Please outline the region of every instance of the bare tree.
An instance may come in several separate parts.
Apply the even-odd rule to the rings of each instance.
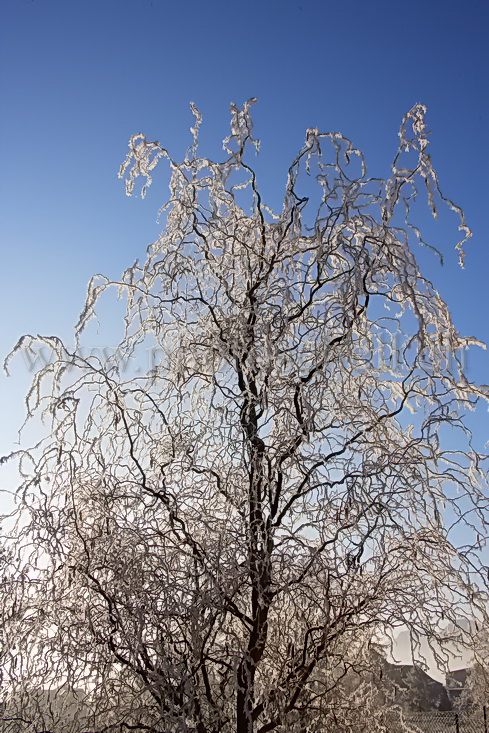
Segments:
[[[40,339],[57,357],[36,375],[27,399],[28,419],[43,414],[50,434],[32,450],[17,453],[23,478],[11,540],[25,582],[14,587],[20,601],[9,615],[4,677],[11,711],[28,710],[18,694],[35,701],[43,690],[84,692],[83,720],[49,722],[53,729],[225,732],[319,731],[354,699],[340,684],[349,671],[364,668],[368,646],[402,624],[410,628],[415,656],[422,636],[434,640],[446,637],[442,623],[486,612],[476,548],[487,527],[486,475],[462,415],[487,393],[464,376],[460,352],[476,341],[458,335],[444,300],[418,267],[410,240],[424,242],[409,213],[421,185],[433,215],[440,200],[456,211],[465,240],[469,234],[462,211],[441,194],[430,157],[422,104],[405,114],[390,178],[368,178],[362,154],[342,134],[307,130],[306,141],[289,168],[282,211],[275,214],[262,200],[248,150],[254,146],[249,100],[241,110],[232,104],[231,135],[224,140],[225,160],[218,163],[200,156],[197,145],[201,114],[194,108],[193,142],[183,162],[176,162],[160,144],[135,134],[120,174],[130,195],[140,174],[145,180],[142,195],[160,158],[169,161],[171,173],[165,230],[148,250],[146,262],[128,268],[118,283],[94,276],[76,331],[79,340],[103,293],[114,283],[128,300],[120,358],[130,358],[138,348],[156,348],[159,356],[150,372],[126,381],[115,363],[101,363],[51,337]],[[25,336],[14,351],[34,348],[40,337]]]

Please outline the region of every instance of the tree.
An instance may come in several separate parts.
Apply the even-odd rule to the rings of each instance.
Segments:
[[[474,629],[471,635],[471,644],[473,653],[473,657],[464,681],[459,685],[464,687],[462,693],[457,701],[459,707],[463,710],[468,710],[474,714],[480,713],[481,709],[486,705],[486,717],[489,712],[487,706],[489,698],[489,666],[488,662],[489,644],[489,632],[487,626],[480,629]]]
[[[390,178],[368,178],[362,154],[341,134],[308,129],[305,142],[289,169],[282,211],[276,215],[263,201],[248,150],[254,146],[249,100],[241,110],[232,104],[231,135],[224,140],[225,160],[218,163],[198,155],[199,112],[194,108],[193,142],[183,162],[176,162],[160,144],[135,134],[120,172],[131,195],[139,175],[144,177],[143,196],[159,159],[169,160],[171,175],[165,230],[148,249],[146,262],[128,268],[118,283],[94,276],[76,331],[79,340],[103,293],[114,283],[128,300],[119,357],[127,359],[141,346],[158,349],[159,358],[150,372],[126,381],[116,362],[102,363],[52,337],[40,339],[57,357],[38,372],[26,400],[29,419],[41,414],[50,421],[49,435],[33,449],[18,454],[23,481],[18,497],[19,522],[12,537],[26,583],[8,637],[19,653],[4,668],[12,706],[19,685],[28,697],[47,689],[83,690],[93,730],[224,732],[317,731],[341,709],[341,678],[365,664],[368,647],[402,624],[410,628],[415,655],[422,634],[434,640],[444,637],[442,622],[485,613],[483,585],[474,583],[480,564],[467,533],[462,547],[453,542],[451,529],[463,525],[483,536],[487,521],[486,475],[463,421],[464,410],[488,394],[465,377],[459,352],[475,341],[458,335],[444,300],[418,267],[411,239],[424,241],[409,212],[421,183],[433,215],[440,199],[457,212],[465,240],[469,234],[462,211],[441,194],[431,160],[422,104],[405,114]],[[25,336],[13,351],[34,348],[38,337]],[[56,730],[75,730],[59,718]]]

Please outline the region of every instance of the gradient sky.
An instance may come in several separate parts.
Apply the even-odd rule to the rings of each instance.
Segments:
[[[488,305],[489,233],[487,44],[489,12],[488,3],[417,0],[409,3],[351,1],[347,2],[270,2],[123,0],[0,0],[1,188],[0,192],[2,268],[0,354],[4,356],[24,332],[55,334],[69,339],[84,300],[86,282],[95,271],[117,278],[160,232],[155,213],[168,194],[163,169],[145,200],[126,198],[116,172],[125,156],[130,135],[139,131],[162,142],[177,158],[191,142],[188,130],[193,121],[188,105],[192,99],[205,115],[200,146],[210,156],[220,156],[220,141],[228,133],[228,103],[258,96],[254,112],[256,134],[263,142],[257,166],[265,199],[277,205],[283,192],[287,166],[302,144],[306,127],[342,131],[364,150],[371,174],[388,176],[402,114],[418,101],[427,105],[432,138],[431,151],[444,193],[463,207],[474,235],[467,248],[466,270],[459,270],[454,249],[458,224],[452,214],[435,223],[426,220],[432,242],[446,254],[444,268],[426,251],[419,253],[425,269],[450,305],[458,330],[489,342]],[[12,365],[12,378],[0,377],[0,456],[12,448],[23,414],[22,399],[30,380],[26,364],[19,358]],[[475,350],[468,355],[468,375],[476,381],[489,383],[489,353]],[[483,408],[472,421],[481,444],[489,437],[487,410]],[[9,485],[10,473],[2,472],[0,485]]]

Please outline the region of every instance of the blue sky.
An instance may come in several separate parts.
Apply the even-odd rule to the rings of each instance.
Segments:
[[[286,168],[303,141],[306,127],[342,131],[364,150],[371,174],[388,175],[402,114],[418,101],[427,105],[432,138],[431,151],[445,194],[464,207],[474,235],[467,248],[466,270],[460,271],[453,248],[457,233],[455,217],[448,215],[435,225],[427,221],[431,239],[446,255],[443,269],[428,252],[419,252],[424,266],[450,305],[458,329],[488,342],[488,146],[486,138],[489,123],[487,38],[489,30],[489,5],[478,2],[369,2],[267,2],[127,0],[0,0],[0,23],[1,176],[0,187],[2,267],[0,352],[3,357],[24,332],[69,336],[82,306],[87,280],[97,271],[116,278],[159,233],[155,212],[166,196],[166,182],[162,174],[144,201],[126,198],[116,172],[125,156],[129,136],[138,130],[161,141],[177,157],[189,145],[190,103],[193,99],[204,115],[202,146],[211,157],[220,155],[220,142],[227,133],[229,103],[257,96],[260,102],[254,107],[255,130],[263,145],[257,167],[265,198],[277,204],[283,191]],[[26,366],[20,358],[12,364],[12,378],[0,377],[0,454],[10,451],[23,415],[22,397],[30,381]],[[489,384],[488,352],[472,351],[468,358],[469,377]],[[488,418],[484,409],[473,422],[482,443],[488,438]]]

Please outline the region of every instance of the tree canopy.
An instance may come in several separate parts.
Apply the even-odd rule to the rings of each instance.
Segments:
[[[468,230],[462,211],[442,194],[429,152],[424,106],[416,104],[403,118],[391,174],[384,180],[368,176],[362,153],[341,133],[307,129],[305,143],[289,167],[281,212],[267,207],[252,166],[253,130],[249,101],[241,108],[231,105],[231,133],[225,140],[221,163],[202,157],[197,144],[201,115],[194,106],[193,141],[183,161],[177,162],[162,145],[135,134],[120,172],[131,195],[141,175],[143,196],[161,159],[170,163],[170,193],[162,235],[148,248],[146,261],[129,266],[118,283],[98,274],[92,279],[76,331],[79,344],[103,292],[115,285],[127,304],[119,356],[128,359],[140,346],[159,350],[153,370],[126,381],[117,363],[88,358],[53,337],[22,337],[14,352],[44,343],[56,356],[37,373],[26,401],[29,420],[43,414],[48,434],[36,447],[17,452],[22,476],[9,543],[14,554],[4,596],[3,674],[10,716],[39,722],[48,713],[39,693],[60,690],[83,696],[83,713],[68,722],[51,710],[54,731],[116,730],[221,732],[318,731],[334,719],[337,731],[367,710],[364,694],[340,681],[369,667],[370,647],[403,625],[410,630],[415,657],[422,637],[440,641],[446,632],[442,623],[487,613],[479,547],[488,527],[487,474],[462,417],[488,391],[468,381],[460,353],[476,340],[459,335],[442,296],[418,268],[414,245],[424,241],[410,214],[414,200],[426,192],[430,212],[445,203],[458,214],[463,238],[457,245],[461,263]]]

